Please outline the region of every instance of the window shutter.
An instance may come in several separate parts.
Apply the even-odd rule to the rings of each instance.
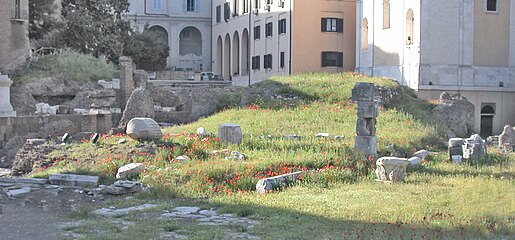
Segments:
[[[194,0],[195,2],[194,3],[195,11],[198,12],[200,11],[200,2],[199,4],[200,0]]]
[[[327,53],[326,52],[322,52],[322,67],[326,67],[326,63]]]
[[[337,32],[343,32],[343,19],[337,19]]]
[[[183,0],[182,3],[183,1],[183,11],[187,11],[187,0]]]
[[[343,67],[343,53],[341,52],[339,52],[337,56],[338,56],[337,59],[337,67]]]
[[[322,32],[326,32],[327,28],[327,22],[326,18],[322,18],[321,21],[321,30]]]

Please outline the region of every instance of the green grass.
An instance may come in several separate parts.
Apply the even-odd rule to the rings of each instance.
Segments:
[[[259,96],[249,105],[229,108],[191,124],[166,129],[162,141],[154,143],[140,143],[129,140],[124,146],[116,143],[121,136],[103,137],[97,145],[87,143],[71,145],[51,155],[58,163],[35,174],[44,175],[51,171],[69,171],[87,169],[92,173],[101,175],[104,181],[111,181],[118,167],[130,162],[143,162],[147,169],[140,174],[139,180],[153,187],[151,192],[143,194],[134,203],[147,200],[163,204],[177,204],[185,200],[197,205],[221,207],[221,211],[254,218],[262,223],[250,232],[265,239],[344,239],[455,238],[503,238],[514,234],[514,155],[503,155],[491,149],[488,158],[459,165],[450,164],[446,159],[443,136],[431,116],[432,104],[414,98],[411,92],[403,89],[402,99],[381,110],[377,127],[379,156],[391,155],[405,157],[422,148],[443,153],[430,157],[424,166],[410,171],[404,184],[381,184],[374,181],[374,160],[355,153],[353,147],[356,118],[356,105],[349,100],[352,88],[357,81],[368,81],[392,88],[400,87],[390,80],[347,74],[305,74],[274,79],[260,83],[256,88],[274,88],[275,92],[293,94],[300,98],[286,101]],[[290,183],[288,188],[257,196],[253,191],[258,179],[299,170],[307,171],[300,180]],[[242,144],[225,146],[219,143],[214,135],[204,138],[193,133],[200,126],[215,134],[220,123],[241,124],[244,135]],[[167,229],[181,229],[190,237],[201,239],[221,238],[220,229],[212,228],[184,226],[157,221],[146,233],[152,236]],[[226,160],[224,154],[211,152],[225,148],[244,153],[248,158],[242,161]],[[320,132],[346,136],[343,140],[314,138]],[[188,155],[193,160],[185,162],[174,161],[178,155]],[[294,134],[302,136],[302,140],[287,140],[282,137]],[[116,233],[116,238],[124,239],[131,235]],[[131,219],[136,222],[145,225],[143,220]]]
[[[35,60],[27,63],[25,67],[19,69],[14,73],[13,78],[14,85],[19,85],[23,83],[34,81],[36,79],[44,77],[64,78],[68,81],[75,81],[79,82],[92,81],[103,79],[111,79],[115,71],[115,67],[103,58],[96,58],[91,55],[83,54],[68,50],[66,50],[54,55],[46,55]]]

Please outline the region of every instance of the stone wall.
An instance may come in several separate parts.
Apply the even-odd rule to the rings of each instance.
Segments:
[[[55,115],[33,116],[25,116],[0,118],[0,148],[3,148],[9,139],[18,136],[23,136],[32,133],[40,132],[43,128],[50,125],[52,123],[68,121],[74,124],[70,126],[64,131],[73,134],[80,132],[93,132],[106,133],[110,130],[112,125],[111,120],[111,114],[83,114],[85,115],[72,114],[68,115]],[[54,132],[48,127],[43,134],[58,136],[64,134],[63,130],[59,129]]]

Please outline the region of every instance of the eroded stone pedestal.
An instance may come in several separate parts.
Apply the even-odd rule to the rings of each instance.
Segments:
[[[7,75],[0,75],[0,117],[16,117],[16,112],[14,111],[12,106],[10,102],[10,87],[12,83],[12,82]]]
[[[388,157],[383,157],[376,160],[376,164],[377,170],[376,168],[377,181],[388,182],[401,182],[405,180],[406,174],[406,168],[410,165],[410,161],[404,158]]]

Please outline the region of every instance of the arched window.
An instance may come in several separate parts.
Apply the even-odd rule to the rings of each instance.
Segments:
[[[193,27],[190,26],[183,29],[180,34],[180,41],[179,52],[181,56],[192,54],[198,56],[202,56],[202,37],[201,33],[197,28]]]
[[[368,22],[367,18],[365,18],[362,20],[361,31],[361,50],[368,50]]]
[[[390,0],[383,0],[383,29],[389,29],[390,27]]]
[[[409,9],[406,15],[406,45],[412,45],[413,43],[413,36],[414,26],[413,21],[414,23],[414,17],[413,10],[411,9]]]

